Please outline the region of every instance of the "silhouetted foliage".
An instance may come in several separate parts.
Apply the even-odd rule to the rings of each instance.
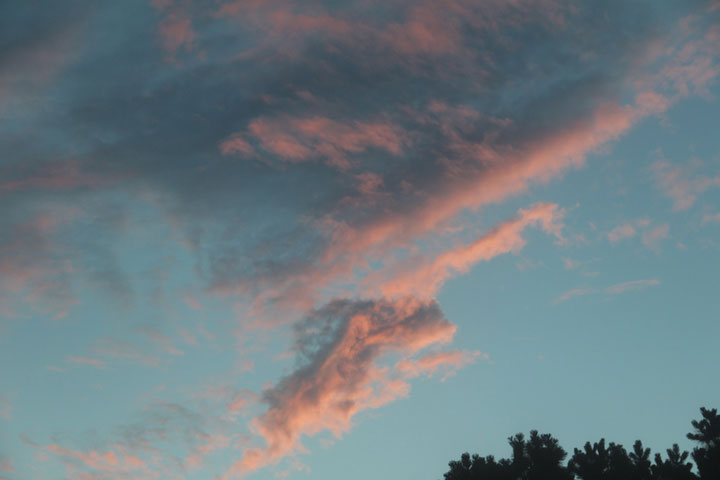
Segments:
[[[567,454],[560,446],[558,440],[547,434],[540,434],[534,429],[527,440],[521,432],[507,439],[513,451],[512,460],[503,459],[496,462],[493,456],[482,457],[465,453],[461,457],[460,461],[453,461],[449,463],[450,469],[443,477],[447,480],[572,480],[572,476],[562,464]]]
[[[623,446],[612,443],[606,449],[604,438],[592,445],[587,441],[583,451],[576,449],[568,464],[568,470],[582,480],[617,480],[636,477],[635,466]]]
[[[709,410],[701,407],[702,420],[691,422],[696,432],[687,434],[687,438],[700,443],[691,453],[698,470],[698,476],[693,471],[693,464],[688,461],[690,454],[686,451],[681,451],[677,443],[666,451],[666,457],[656,454],[652,463],[650,449],[644,447],[640,440],[636,440],[630,453],[621,445],[613,443],[606,444],[604,439],[594,443],[586,442],[582,450],[576,448],[573,455],[568,461],[567,466],[562,464],[568,454],[551,434],[540,434],[534,429],[527,438],[521,432],[507,439],[513,453],[511,458],[497,460],[492,456],[481,457],[464,453],[459,461],[449,462],[450,469],[444,476],[445,480],[572,480],[576,478],[582,480],[720,480],[720,416],[715,409]]]
[[[687,451],[680,451],[678,444],[674,444],[672,449],[667,449],[667,458],[663,461],[660,454],[655,454],[655,463],[652,467],[653,474],[653,478],[659,480],[694,480],[698,478],[692,472],[692,464],[687,461],[689,454]]]
[[[567,455],[564,449],[560,446],[558,440],[554,438],[549,434],[544,434],[540,435],[536,430],[530,431],[530,436],[525,445],[524,453],[527,459],[528,468],[520,478],[524,480],[563,480],[565,479],[572,480],[573,476],[561,463]]]
[[[496,462],[493,456],[481,457],[477,455],[470,456],[467,452],[461,456],[461,461],[453,461],[449,463],[450,471],[445,474],[445,479],[450,480],[492,479],[503,480],[514,480],[513,471],[509,460],[503,459],[499,462]]]
[[[692,457],[698,469],[701,480],[720,479],[720,417],[716,409],[709,410],[705,408],[700,408],[701,414],[703,418],[699,421],[695,420],[691,422],[696,432],[687,434],[687,438],[701,443],[701,446],[695,448],[692,453]]]
[[[650,457],[651,450],[648,448],[644,448],[642,442],[637,439],[633,446],[633,452],[629,453],[629,458],[633,466],[634,475],[633,478],[637,480],[651,480],[652,478],[651,462]]]

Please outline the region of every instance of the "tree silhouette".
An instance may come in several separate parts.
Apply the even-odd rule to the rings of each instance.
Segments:
[[[633,451],[628,455],[633,467],[633,474],[632,478],[638,480],[651,480],[653,475],[652,473],[650,456],[651,450],[648,448],[644,448],[642,442],[637,439],[633,446]]]
[[[534,429],[527,440],[523,433],[519,433],[507,439],[512,449],[512,458],[496,461],[493,456],[482,457],[465,453],[461,457],[459,461],[453,461],[449,463],[450,470],[444,474],[445,480],[572,480],[573,475],[561,464],[567,454],[556,439],[549,434],[540,434]]]
[[[460,461],[452,461],[449,463],[450,469],[443,477],[447,480],[515,480],[513,474],[510,461],[505,459],[496,462],[493,456],[481,457],[477,455],[470,456],[468,453],[464,453],[461,457]]]
[[[554,438],[549,434],[544,434],[540,435],[537,430],[531,430],[529,439],[525,443],[524,453],[527,459],[525,463],[529,466],[526,471],[526,475],[522,476],[523,480],[561,480],[565,479],[572,480],[574,476],[561,464],[567,455],[566,451],[560,446],[558,440]]]
[[[606,478],[606,473],[609,463],[609,456],[605,446],[605,440],[601,438],[600,442],[596,442],[591,446],[590,442],[586,442],[584,448],[584,452],[576,448],[573,456],[570,460],[568,466],[569,471],[573,473],[583,480],[602,480]]]
[[[659,480],[696,480],[697,478],[692,472],[692,463],[686,462],[689,455],[687,451],[680,451],[678,444],[674,444],[672,449],[667,449],[667,459],[663,461],[660,454],[655,454],[655,463],[652,467],[653,475],[654,479]]]
[[[507,439],[512,451],[512,458],[496,461],[493,456],[482,457],[464,453],[459,460],[449,462],[450,470],[444,474],[445,480],[572,480],[576,478],[580,480],[720,480],[720,416],[715,408],[711,410],[701,407],[702,420],[691,421],[695,431],[687,434],[687,438],[701,444],[691,452],[700,476],[693,473],[693,464],[688,461],[690,454],[686,451],[681,451],[678,443],[666,451],[666,459],[657,453],[651,462],[651,449],[644,447],[640,440],[636,440],[629,454],[621,444],[609,443],[606,447],[605,438],[595,443],[586,442],[582,450],[576,448],[566,467],[562,463],[568,454],[551,434],[539,434],[537,430],[532,430],[527,438],[521,432]]]
[[[627,451],[621,446],[610,442],[609,447],[605,448],[605,439],[600,440],[591,446],[590,442],[586,442],[583,452],[575,448],[574,453],[568,464],[568,470],[583,480],[619,480],[633,477],[635,472],[634,464],[628,456]]]
[[[698,468],[700,478],[703,480],[715,480],[720,479],[720,417],[716,409],[709,410],[701,406],[700,411],[703,418],[700,421],[694,420],[691,423],[695,430],[695,433],[688,433],[686,438],[701,443],[701,446],[694,449],[692,453],[692,457]]]

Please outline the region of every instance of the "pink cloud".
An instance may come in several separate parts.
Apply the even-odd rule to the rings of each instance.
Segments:
[[[213,451],[227,449],[230,445],[232,440],[230,437],[219,434],[215,435],[210,435],[203,433],[196,434],[203,443],[195,447],[191,453],[185,458],[185,465],[193,471],[202,467],[204,463],[204,458]]]
[[[93,357],[77,356],[69,356],[65,358],[67,362],[76,364],[81,365],[86,365],[93,366],[97,368],[105,368],[105,363],[101,360]]]
[[[555,301],[555,303],[558,303],[567,301],[574,297],[578,296],[582,296],[590,294],[596,293],[597,290],[592,288],[576,288],[567,291],[560,295]]]
[[[445,251],[431,259],[411,258],[408,262],[412,266],[405,266],[393,272],[390,279],[381,283],[378,289],[383,295],[392,296],[411,294],[431,298],[451,275],[467,272],[471,266],[480,261],[486,261],[505,253],[517,251],[526,245],[521,233],[527,226],[539,225],[544,231],[553,235],[560,241],[564,240],[561,234],[564,211],[554,204],[538,204],[526,210],[519,210],[517,218],[500,224],[490,232],[471,243]],[[379,281],[372,275],[367,282],[371,284]]]
[[[482,358],[489,361],[490,358],[488,354],[478,351],[451,350],[451,351],[440,352],[427,354],[416,360],[403,360],[396,365],[397,370],[409,377],[413,377],[424,375],[431,377],[440,371],[444,372],[443,374],[442,381],[456,374],[457,370],[468,364],[473,362],[478,358]]]
[[[144,335],[161,351],[168,354],[177,356],[180,355],[184,355],[184,352],[177,347],[173,339],[169,336],[155,330],[149,329],[141,329],[140,332]]]
[[[246,155],[250,155],[254,153],[254,149],[252,147],[247,141],[243,139],[241,135],[235,134],[230,137],[221,143],[220,149],[223,155],[228,155],[238,153]]]
[[[567,301],[574,297],[603,293],[610,295],[616,295],[630,291],[641,290],[653,286],[659,285],[660,281],[657,279],[645,279],[643,280],[635,280],[609,286],[602,289],[596,288],[577,288],[566,291],[555,300],[555,303],[559,303]]]
[[[305,364],[264,393],[264,397],[269,406],[268,410],[252,422],[253,428],[265,441],[266,447],[245,449],[242,457],[226,474],[224,478],[237,478],[279,460],[292,452],[302,451],[301,437],[329,430],[338,438],[351,427],[351,419],[360,411],[379,407],[407,394],[410,387],[402,377],[393,377],[389,369],[378,362],[389,353],[395,352],[407,357],[429,346],[450,342],[456,328],[444,319],[436,303],[409,298],[392,301],[336,301],[315,312],[298,331],[297,349]],[[318,336],[318,329],[324,333]]]
[[[679,20],[676,28],[662,39],[652,55],[652,61],[659,61],[663,64],[655,73],[639,79],[636,84],[642,86],[653,85],[653,88],[661,88],[667,91],[671,102],[695,94],[706,96],[711,96],[709,88],[720,76],[720,63],[717,56],[720,51],[717,26],[705,28],[700,24],[705,21],[700,15],[690,15]]]
[[[499,1],[488,1],[481,4],[466,0],[455,0],[444,2],[441,6],[431,1],[424,0],[415,2],[404,8],[400,20],[386,21],[365,14],[362,9],[348,8],[344,15],[336,12],[331,16],[315,3],[308,12],[284,2],[253,1],[239,0],[224,3],[217,11],[216,17],[231,17],[249,31],[254,33],[260,48],[281,52],[283,56],[299,57],[303,45],[312,39],[320,37],[337,49],[354,48],[368,49],[398,62],[413,62],[415,57],[461,55],[466,52],[464,30],[471,28],[477,31],[491,32],[500,39],[505,36],[505,28],[517,28],[526,24],[539,24],[548,28],[562,28],[568,9],[553,0],[534,1],[524,0],[511,2]]]
[[[250,406],[256,404],[259,398],[256,394],[247,390],[241,390],[233,395],[231,399],[227,402],[226,407],[230,415],[236,415],[247,410]]]
[[[660,187],[666,196],[672,199],[673,203],[673,210],[678,211],[690,208],[695,202],[698,195],[711,188],[716,188],[720,187],[720,175],[715,177],[700,175],[693,175],[693,171],[698,163],[686,165],[674,165],[664,160],[653,163],[652,170]]]
[[[616,243],[623,239],[630,238],[634,237],[637,233],[634,227],[630,224],[626,224],[620,225],[614,228],[607,234],[608,240],[612,243]]]
[[[652,249],[658,251],[660,243],[663,239],[667,238],[669,231],[669,225],[666,223],[654,227],[651,229],[645,231],[642,236],[642,242],[648,247]]]
[[[649,112],[645,106],[602,104],[587,118],[576,121],[553,133],[513,147],[493,145],[490,139],[481,143],[465,140],[455,130],[476,115],[470,107],[456,108],[434,103],[424,112],[415,112],[416,121],[435,123],[452,140],[452,149],[458,152],[458,159],[444,163],[446,171],[430,190],[413,192],[415,203],[404,209],[382,209],[369,216],[364,214],[362,223],[353,224],[328,216],[318,221],[317,228],[329,237],[328,245],[313,266],[277,276],[254,276],[252,283],[218,284],[215,290],[252,297],[253,303],[248,315],[253,323],[270,325],[293,318],[293,312],[306,311],[318,301],[331,284],[351,283],[356,272],[365,268],[372,258],[383,264],[394,257],[397,248],[408,248],[417,239],[442,229],[454,216],[466,209],[474,209],[498,202],[527,190],[532,184],[546,182],[570,168],[581,166],[587,156],[624,133]],[[270,144],[279,143],[282,151],[304,160],[310,149],[294,137],[270,128],[262,120],[255,133]],[[424,272],[433,279],[417,293],[425,296],[437,289],[451,272],[467,269],[469,265],[461,265],[460,258],[449,254],[436,263],[440,277],[434,275],[431,261]],[[402,295],[402,278],[412,278],[399,270],[399,280],[388,279],[375,285],[386,284],[385,294]],[[327,125],[344,125],[337,128],[328,128],[332,139],[342,136],[346,122],[321,123]],[[283,124],[292,125],[298,125],[287,118]],[[420,282],[411,280],[408,286],[418,286]],[[317,132],[317,128],[308,128],[306,132]],[[520,248],[522,244],[518,243],[508,248]],[[327,140],[324,133],[318,142]],[[406,187],[412,193],[413,185]],[[359,199],[356,205],[365,205]]]
[[[34,310],[51,314],[55,318],[63,318],[78,301],[71,290],[70,277],[74,270],[71,260],[56,253],[62,250],[53,237],[57,230],[73,219],[77,211],[57,207],[47,211],[38,212],[29,220],[15,225],[11,228],[5,243],[0,243],[0,303],[5,305],[1,315],[13,316],[16,308],[27,306]]]
[[[566,257],[562,259],[562,260],[564,268],[568,270],[573,270],[578,268],[582,265],[579,261],[569,258]]]
[[[456,145],[470,156],[467,164],[460,164],[457,173],[450,171],[446,182],[430,195],[425,196],[413,210],[404,212],[393,212],[376,217],[371,222],[356,228],[340,223],[336,225],[333,241],[324,258],[333,258],[351,252],[361,252],[382,246],[405,243],[411,238],[425,233],[467,208],[476,208],[500,201],[510,196],[523,192],[533,183],[546,182],[569,168],[583,165],[586,155],[597,150],[606,143],[617,138],[647,113],[642,108],[606,104],[601,106],[587,119],[565,127],[558,132],[523,147],[519,146],[510,149],[483,144],[467,143]]]
[[[454,18],[446,14],[449,5],[452,11],[451,5],[457,2],[448,2],[444,5],[430,4],[420,2],[411,10],[408,21],[388,25],[381,33],[382,41],[398,53],[403,54],[440,54],[457,53],[462,47],[463,40],[460,19]]]
[[[82,187],[97,187],[111,183],[115,181],[114,179],[99,176],[82,170],[80,166],[74,162],[67,162],[44,165],[17,180],[10,180],[0,183],[0,192],[9,192],[21,190],[70,190]]]
[[[320,158],[324,159],[328,164],[338,168],[348,168],[351,164],[351,156],[373,148],[384,150],[393,155],[399,155],[409,141],[402,129],[385,121],[379,121],[370,123],[355,121],[340,122],[324,117],[317,116],[302,118],[282,117],[273,119],[265,118],[256,119],[251,122],[245,134],[236,133],[219,145],[223,154],[238,152],[248,154],[252,153],[252,148],[246,138],[253,138],[258,141],[264,150],[275,155],[284,161],[295,163]]]
[[[447,105],[433,101],[422,111],[406,110],[417,124],[436,127],[447,138],[452,156],[437,160],[446,169],[428,189],[405,181],[400,188],[415,198],[415,203],[405,208],[388,208],[360,216],[361,222],[355,223],[330,215],[318,221],[318,229],[328,234],[329,244],[315,266],[282,276],[252,279],[254,284],[216,285],[217,291],[226,291],[251,296],[255,301],[250,313],[256,318],[270,318],[272,323],[291,316],[289,312],[309,309],[332,283],[351,283],[354,272],[367,266],[370,260],[382,263],[399,249],[410,248],[415,241],[431,232],[443,231],[449,221],[462,210],[481,208],[526,191],[533,185],[547,182],[570,169],[582,166],[590,154],[601,153],[607,144],[620,137],[644,118],[664,112],[679,98],[671,92],[658,93],[663,81],[650,77],[650,81],[636,82],[638,89],[632,103],[625,105],[608,102],[598,105],[585,116],[568,122],[549,133],[510,145],[498,145],[493,134],[479,140],[469,140],[461,133],[478,120],[491,121],[500,130],[508,125],[508,119],[490,119],[468,106]],[[342,166],[347,153],[333,144],[338,135],[330,141],[323,137],[314,137],[317,128],[301,136],[296,122],[303,120],[284,117],[271,120],[282,120],[280,129],[272,129],[269,118],[261,118],[254,128],[240,134],[245,142],[253,138],[265,149],[291,162],[306,161],[310,155],[318,155],[317,144],[325,142],[331,145],[318,149],[327,152],[326,162]],[[379,182],[364,184],[358,191],[359,197],[349,197],[344,205],[361,207],[378,204]],[[350,124],[352,120],[332,120],[332,126]],[[268,312],[275,308],[285,308],[287,312]],[[343,129],[328,128],[329,132],[342,133]],[[261,2],[247,8],[261,8]],[[331,154],[342,153],[340,160]]]
[[[155,356],[148,354],[132,343],[111,338],[102,338],[93,345],[92,351],[96,354],[107,359],[123,361],[146,366],[158,366],[162,364],[162,360]]]
[[[629,291],[638,290],[644,289],[652,286],[656,286],[660,284],[660,281],[657,279],[649,279],[645,280],[638,280],[626,282],[610,286],[605,289],[606,293],[614,295],[624,293]]]
[[[9,399],[5,396],[0,395],[0,418],[6,420],[10,420],[12,417],[12,405]]]
[[[8,457],[6,457],[0,454],[0,473],[14,473],[15,471],[14,465],[12,459]]]
[[[158,34],[161,44],[171,58],[175,56],[182,47],[187,51],[193,50],[193,43],[196,37],[196,33],[192,27],[192,20],[188,12],[180,5],[172,0],[154,0],[151,4],[161,13],[162,17],[158,27]]]
[[[717,213],[713,214],[705,214],[702,221],[703,223],[704,224],[716,222],[720,222],[720,213]]]
[[[67,468],[69,472],[76,472],[76,465],[79,465],[86,469],[97,472],[102,472],[113,475],[107,478],[119,478],[123,475],[137,475],[147,468],[147,464],[140,458],[130,454],[121,446],[117,446],[116,450],[109,450],[104,452],[100,452],[93,450],[87,453],[72,450],[56,444],[45,445],[44,450],[65,459]],[[75,478],[94,478],[92,477],[84,477],[79,474]]]
[[[625,223],[614,228],[607,234],[608,240],[612,243],[617,243],[622,240],[634,237],[638,234],[638,230],[642,232],[642,241],[645,246],[657,251],[659,247],[660,242],[668,236],[669,230],[669,225],[665,223],[656,226],[652,226],[650,220],[646,218],[642,218]]]

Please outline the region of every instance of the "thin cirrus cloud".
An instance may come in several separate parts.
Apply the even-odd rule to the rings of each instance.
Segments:
[[[660,280],[655,278],[651,279],[645,279],[629,281],[613,285],[603,288],[577,288],[566,291],[557,298],[554,303],[560,303],[565,302],[575,297],[603,293],[607,295],[619,295],[630,291],[641,290],[651,287],[660,285]]]
[[[149,478],[141,473],[148,467],[145,462],[138,457],[127,453],[121,446],[118,453],[114,450],[109,450],[105,452],[91,451],[87,453],[71,450],[62,446],[54,444],[46,445],[44,449],[48,452],[61,457],[65,460],[67,471],[70,475],[76,475],[80,476],[83,470],[88,469],[99,472],[103,472],[107,478],[120,478],[124,475],[131,475],[135,478]]]
[[[660,284],[660,281],[657,279],[647,279],[645,280],[638,280],[626,282],[621,283],[610,286],[605,289],[606,293],[611,294],[619,294],[624,293],[630,291],[644,289],[652,286],[656,286]]]
[[[31,57],[10,41],[11,74],[0,77],[0,118],[7,121],[6,92],[18,89],[48,101],[31,101],[0,144],[0,178],[0,215],[8,220],[0,228],[1,289],[56,317],[66,316],[88,295],[82,284],[112,292],[128,304],[136,290],[123,266],[103,244],[122,246],[133,217],[124,208],[152,212],[182,240],[202,288],[192,295],[214,295],[231,304],[244,335],[294,325],[296,368],[260,393],[232,387],[212,390],[223,421],[172,403],[148,420],[155,430],[125,425],[127,437],[87,453],[56,444],[42,450],[62,460],[71,479],[90,473],[170,478],[206,465],[207,457],[229,449],[240,459],[223,470],[228,478],[239,477],[304,451],[302,440],[326,431],[338,437],[349,431],[358,414],[408,395],[413,377],[434,375],[443,378],[484,355],[478,351],[436,350],[452,341],[456,327],[445,318],[433,298],[448,279],[498,255],[520,251],[528,240],[527,228],[536,227],[565,245],[562,205],[527,202],[528,206],[467,244],[468,230],[453,223],[463,214],[475,215],[580,168],[646,119],[665,113],[687,96],[704,94],[717,79],[717,31],[705,5],[677,7],[669,13],[622,1],[572,5],[551,1],[394,1],[388,4],[263,1],[192,2],[180,0],[123,3],[83,15],[83,29],[75,18],[60,17],[64,30],[39,21]],[[73,365],[156,367],[190,355],[162,330],[141,330],[144,348],[126,339],[102,336],[89,344],[88,353],[64,357]],[[662,165],[655,168],[662,187],[681,209],[715,184],[690,180]],[[651,248],[659,248],[670,227],[635,222],[609,232],[612,244],[637,235]],[[153,463],[135,441],[157,453],[173,421],[186,451],[180,466],[168,461]],[[561,301],[592,293],[617,294],[660,284],[651,278],[595,289],[575,289],[561,296]],[[239,444],[222,422],[249,414],[248,438]],[[19,86],[20,72],[47,71],[39,85]],[[27,23],[34,15],[19,5],[12,18]],[[23,308],[13,304],[0,314],[9,317]],[[197,335],[188,331],[186,344],[197,344]]]
[[[7,396],[0,395],[0,418],[6,420],[10,420],[12,417],[12,404]]]
[[[68,356],[66,359],[67,362],[79,365],[85,365],[92,366],[98,368],[105,368],[105,362],[99,359],[91,357],[79,356]]]

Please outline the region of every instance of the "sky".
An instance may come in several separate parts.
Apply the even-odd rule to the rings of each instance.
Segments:
[[[691,448],[685,436],[700,406],[720,407],[720,384],[715,380],[720,330],[720,3],[716,1],[404,0],[212,0],[28,1],[0,3],[0,480],[296,479],[439,478],[463,451],[509,457],[508,436],[533,429],[551,433],[568,449],[602,438],[629,446],[639,437],[657,453],[676,443]]]

